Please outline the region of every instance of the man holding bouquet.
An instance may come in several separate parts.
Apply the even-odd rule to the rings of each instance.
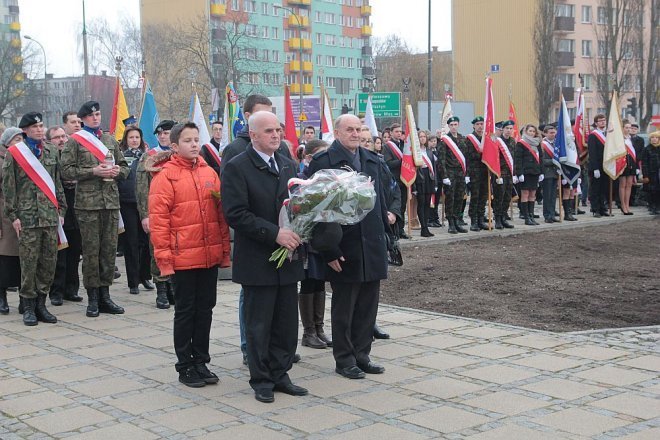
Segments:
[[[334,122],[335,141],[327,150],[314,156],[309,166],[309,175],[323,169],[350,169],[368,175],[372,179],[376,193],[376,200],[373,208],[362,221],[353,225],[342,226],[342,238],[334,248],[319,252],[326,263],[326,280],[330,282],[333,291],[331,314],[333,349],[337,373],[349,379],[360,379],[365,377],[365,373],[379,374],[384,372],[385,368],[372,362],[369,356],[373,339],[373,332],[379,300],[380,281],[387,278],[387,254],[385,233],[388,217],[384,201],[383,183],[384,179],[377,154],[360,147],[361,122],[355,115],[344,114]]]

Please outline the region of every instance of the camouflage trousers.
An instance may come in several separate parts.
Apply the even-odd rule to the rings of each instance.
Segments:
[[[485,209],[488,196],[488,179],[487,168],[482,170],[478,170],[471,174],[470,190],[471,189],[470,195],[469,216],[471,218],[483,218],[485,214]]]
[[[511,176],[506,176],[502,173],[503,184],[498,184],[495,182],[496,176],[491,176],[493,191],[493,201],[492,206],[494,215],[504,215],[507,213],[512,197],[513,184]]]
[[[86,289],[112,285],[114,277],[114,271],[117,245],[119,210],[103,209],[101,210],[76,210],[76,216],[79,222],[82,241],[82,252],[83,260],[82,264],[83,284]]]
[[[24,229],[20,232],[19,239],[19,253],[21,272],[21,277],[20,296],[26,298],[36,298],[38,294],[48,294],[54,277],[57,260],[57,229],[54,227],[43,227]]]
[[[149,238],[149,248],[151,260],[150,265],[151,274],[155,282],[165,282],[170,280],[171,276],[160,276],[160,270],[156,263],[154,256],[154,251],[153,244]]]
[[[459,216],[463,209],[463,204],[465,193],[465,177],[462,170],[447,170],[447,177],[451,180],[451,185],[443,185],[443,189],[445,194],[445,215],[447,218]]]

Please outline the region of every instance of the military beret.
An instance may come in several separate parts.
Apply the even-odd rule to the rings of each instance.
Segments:
[[[164,120],[159,123],[155,129],[153,134],[157,134],[163,131],[167,131],[172,129],[176,124],[176,122],[172,120]]]
[[[4,130],[4,131],[0,137],[0,144],[8,147],[8,143],[16,136],[23,133],[23,132],[20,128],[14,127],[8,127],[8,128]]]
[[[100,105],[98,102],[94,101],[88,101],[82,105],[77,114],[78,117],[81,118],[88,116],[98,111],[100,111]]]
[[[504,121],[498,121],[500,122],[496,122],[495,127],[496,128],[498,129],[502,129],[503,127],[503,125]]]
[[[470,122],[473,124],[475,124],[479,122],[484,122],[484,118],[481,116],[477,116]]]
[[[136,117],[133,115],[132,115],[127,118],[123,120],[122,119],[122,123],[126,126],[131,125],[136,123],[137,121]]]
[[[457,116],[453,116],[449,118],[448,118],[447,122],[448,124],[454,122],[460,122],[460,120]]]
[[[507,120],[502,122],[502,126],[503,128],[507,126],[511,126],[515,125],[515,122],[512,120]]]
[[[39,123],[43,121],[42,114],[37,112],[30,112],[23,115],[19,123],[19,128],[24,128]]]
[[[336,248],[342,239],[343,233],[341,226],[337,223],[330,223],[320,222],[315,225],[312,231],[312,236],[310,242],[310,244],[314,250],[321,252],[329,251]]]
[[[633,123],[632,122],[631,127],[638,128],[639,128],[639,125],[637,123]]]

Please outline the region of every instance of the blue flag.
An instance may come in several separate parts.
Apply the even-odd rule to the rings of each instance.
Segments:
[[[142,108],[140,114],[139,127],[143,132],[144,140],[150,149],[158,145],[157,137],[153,133],[159,122],[159,115],[156,106],[155,99],[148,80],[145,83],[145,93]]]
[[[243,113],[241,108],[238,108],[238,111],[232,126],[232,131],[235,139],[237,135],[237,134],[244,130],[245,125],[246,127],[246,122],[244,118]]]
[[[578,163],[578,154],[574,136],[564,98],[562,96],[559,116],[557,126],[557,134],[554,145],[554,153],[553,162],[559,169],[564,179],[570,183],[574,183],[580,175],[580,166]]]

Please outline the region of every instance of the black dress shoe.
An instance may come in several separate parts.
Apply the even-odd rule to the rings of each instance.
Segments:
[[[554,220],[551,218],[547,218],[543,221],[546,223],[554,223]]]
[[[366,377],[366,373],[359,368],[360,367],[355,366],[351,366],[343,368],[336,367],[335,372],[349,379],[362,379]]]
[[[199,388],[203,387],[207,384],[201,377],[195,368],[196,367],[191,366],[179,372],[179,382],[189,387],[195,388]]]
[[[302,387],[295,385],[291,383],[283,383],[281,384],[276,384],[274,387],[274,391],[282,392],[283,393],[294,396],[304,396],[308,394],[308,390]]]
[[[403,231],[401,231],[400,236],[401,239],[409,239],[412,238]]]
[[[66,293],[64,295],[64,300],[70,301],[73,302],[79,302],[83,301],[83,297],[82,297],[77,294],[77,290],[76,292],[72,292]]]
[[[374,338],[377,339],[390,339],[390,335],[379,328],[379,327],[376,323],[374,326]]]
[[[63,295],[59,293],[52,293],[48,296],[50,296],[50,301],[53,306],[59,306],[63,305]]]
[[[129,293],[135,295],[139,294],[140,292],[138,287],[130,287],[129,289]]]
[[[153,290],[155,289],[155,285],[149,280],[143,280],[141,283],[145,289],[146,290]]]
[[[248,365],[248,360],[247,355],[248,354],[244,353],[242,355],[242,361],[243,365]]]
[[[273,390],[267,389],[262,389],[258,390],[255,390],[255,399],[260,402],[265,403],[270,403],[274,402],[274,399]]]
[[[385,368],[382,366],[378,364],[371,362],[367,363],[369,364],[358,364],[358,368],[359,368],[363,371],[368,374],[381,374],[385,372]]]
[[[197,364],[195,367],[196,370],[201,379],[207,384],[218,384],[219,380],[218,376],[209,370],[205,364]]]
[[[301,360],[301,356],[300,355],[296,353],[296,355],[295,353],[293,359],[292,363],[297,363]]]

